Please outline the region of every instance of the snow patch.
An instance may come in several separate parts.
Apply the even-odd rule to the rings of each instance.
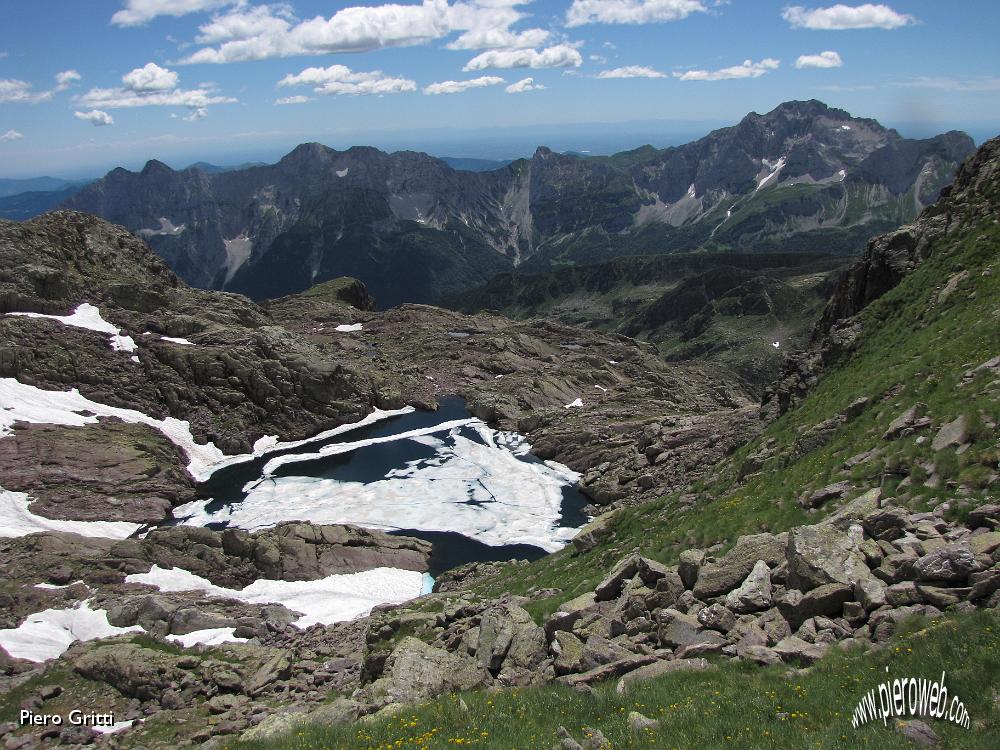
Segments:
[[[226,276],[224,281],[224,285],[229,283],[238,270],[242,267],[251,256],[253,248],[253,241],[244,233],[243,235],[230,239],[223,240],[226,254]]]
[[[851,126],[847,125],[842,125],[841,124],[840,129],[844,131],[850,131],[852,130]]]
[[[0,630],[0,644],[11,656],[35,662],[41,662],[59,657],[73,642],[94,640],[132,632],[145,632],[138,625],[122,628],[113,626],[108,622],[106,609],[90,610],[88,599],[72,609],[48,609],[28,616],[24,622],[16,628]]]
[[[573,401],[569,403],[564,405],[565,409],[583,407],[583,403],[582,399],[578,397],[578,398]]]
[[[136,720],[122,720],[114,723],[108,726],[91,726],[90,729],[100,734],[111,734],[119,732],[132,727],[136,722]]]
[[[167,569],[154,565],[148,573],[127,575],[125,582],[150,585],[164,592],[199,591],[213,597],[233,599],[253,604],[279,603],[303,615],[292,624],[300,628],[355,619],[369,614],[374,606],[384,603],[401,603],[420,595],[424,575],[420,572],[383,567],[357,573],[332,575],[311,581],[258,580],[240,591],[217,586],[206,579],[180,568]]]
[[[199,644],[208,646],[219,645],[226,643],[245,643],[249,639],[234,637],[235,628],[218,628],[204,629],[181,635],[168,635],[167,639],[177,643],[187,649]]]
[[[160,227],[157,229],[140,229],[138,232],[139,235],[144,237],[159,236],[175,236],[180,234],[185,231],[186,225],[182,224],[176,227],[167,217],[159,217]]]
[[[338,170],[334,173],[338,176],[336,177],[342,178],[347,176],[349,172],[349,167],[347,168],[342,169],[344,170]]]
[[[598,385],[595,384],[595,389],[597,389],[603,392],[607,392],[608,390],[607,388],[602,386]]]
[[[34,514],[29,510],[30,498],[26,493],[7,491],[0,487],[0,538],[19,537],[38,532],[67,532],[89,537],[124,539],[135,533],[141,526],[135,523],[107,521],[79,521],[50,519]],[[44,589],[49,584],[37,584]],[[0,410],[0,418],[4,414]]]
[[[68,584],[60,585],[45,582],[34,584],[35,588],[46,590],[60,590],[68,588],[78,584],[85,584],[81,579]]]
[[[16,312],[7,315],[55,320],[65,325],[86,329],[110,335],[110,346],[116,351],[135,352],[138,346],[131,337],[121,335],[120,329],[102,318],[99,308],[88,303],[82,303],[69,316],[61,316],[27,312]]]
[[[161,336],[161,340],[180,345],[194,346],[194,343],[189,340],[185,338],[164,336]]]
[[[755,192],[757,192],[777,176],[786,164],[786,159],[783,155],[776,162],[772,163],[765,159],[761,160],[763,165],[770,170],[769,173],[759,180]]]
[[[358,332],[363,330],[363,323],[357,323],[355,324],[342,324],[335,327],[335,330],[339,332]]]

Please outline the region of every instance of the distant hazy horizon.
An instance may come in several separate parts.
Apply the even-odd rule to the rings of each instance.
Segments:
[[[138,171],[150,160],[158,160],[177,170],[202,162],[225,168],[250,163],[274,163],[301,143],[316,141],[340,151],[355,146],[371,146],[388,152],[408,150],[421,151],[437,157],[506,161],[530,157],[538,147],[547,147],[559,152],[575,152],[587,155],[608,155],[648,145],[663,148],[680,145],[699,139],[715,129],[734,125],[737,121],[713,120],[638,120],[634,121],[529,125],[501,128],[462,129],[428,128],[404,132],[332,133],[322,137],[283,140],[279,142],[231,143],[212,143],[186,150],[170,143],[145,155],[130,160],[102,159],[72,170],[54,168],[49,170],[29,169],[0,173],[0,179],[27,179],[45,176],[69,180],[95,179],[118,167]],[[966,131],[979,144],[1000,134],[1000,125],[994,128],[983,123],[882,122],[884,126],[894,128],[905,137],[924,138],[952,130]],[[865,113],[851,113],[864,118]]]

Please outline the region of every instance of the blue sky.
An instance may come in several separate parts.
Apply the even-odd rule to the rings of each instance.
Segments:
[[[978,138],[1000,132],[1000,4],[993,0],[787,3],[762,0],[430,0],[365,5],[309,0],[267,4],[248,0],[48,0],[4,3],[0,28],[0,177],[96,175],[118,164],[134,168],[154,156],[178,167],[200,158],[218,163],[276,157],[299,142],[317,140],[341,148],[354,144],[420,148],[460,156],[511,156],[486,145],[487,133],[510,149],[573,132],[581,148],[587,145],[587,123],[635,123],[592,131],[618,131],[617,146],[632,137],[664,145],[710,124],[733,123],[749,111],[765,112],[784,100],[814,98],[920,135],[952,128],[971,129]]]

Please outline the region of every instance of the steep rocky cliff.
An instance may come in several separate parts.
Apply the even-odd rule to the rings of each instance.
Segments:
[[[766,115],[750,114],[735,126],[718,130],[690,144],[660,150],[649,146],[609,157],[585,158],[539,148],[532,157],[489,172],[463,172],[425,154],[403,152],[388,154],[362,146],[339,152],[316,143],[300,145],[276,164],[211,174],[196,167],[177,172],[153,160],[138,174],[118,168],[73,196],[65,205],[120,223],[145,238],[185,281],[199,287],[237,291],[259,298],[288,295],[337,276],[355,276],[365,282],[384,307],[406,302],[427,302],[480,285],[498,273],[521,265],[534,270],[604,261],[620,255],[695,250],[858,252],[868,238],[910,219],[936,196],[974,146],[966,134],[950,133],[926,140],[909,140],[875,122],[812,101],[784,103]]]

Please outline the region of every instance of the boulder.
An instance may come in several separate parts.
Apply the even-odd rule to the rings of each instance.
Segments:
[[[879,579],[873,575],[869,576],[861,576],[853,583],[853,593],[854,597],[861,605],[865,611],[871,611],[876,609],[886,603],[886,585]]]
[[[917,584],[917,590],[919,594],[920,600],[940,609],[945,609],[956,605],[971,593],[971,587],[953,588],[946,588],[921,584]]]
[[[850,585],[838,583],[833,583],[819,586],[806,592],[800,604],[800,611],[808,617],[813,617],[818,615],[837,616],[841,613],[843,604],[852,599],[853,591]]]
[[[805,496],[800,501],[800,505],[807,508],[817,508],[831,500],[844,497],[853,487],[852,481],[847,480],[841,481],[828,485]]]
[[[245,683],[242,691],[251,696],[259,695],[272,683],[278,680],[286,679],[291,675],[292,664],[288,654],[282,652],[275,654],[263,663]]]
[[[624,695],[635,685],[654,680],[675,672],[693,670],[701,671],[711,669],[710,663],[705,658],[692,658],[688,659],[658,660],[650,664],[638,668],[630,672],[620,679],[616,686],[616,692],[620,695]]]
[[[968,421],[964,414],[954,420],[943,425],[933,439],[931,446],[934,451],[939,451],[951,447],[957,447],[969,441],[969,436]]]
[[[796,628],[810,618],[820,615],[836,616],[840,614],[844,603],[852,599],[853,591],[849,584],[835,583],[821,585],[804,594],[795,589],[787,591],[778,604],[781,615],[785,618],[792,628]]]
[[[109,623],[117,627],[126,627],[139,625],[148,630],[152,630],[156,622],[169,623],[179,605],[168,597],[158,594],[131,597],[109,607],[107,614]]]
[[[206,611],[199,607],[183,607],[176,610],[170,620],[169,633],[177,635],[182,635],[201,630],[233,627],[237,624],[232,618]]]
[[[635,732],[649,732],[658,730],[660,727],[660,721],[651,719],[636,711],[632,711],[628,713],[627,722],[630,729]]]
[[[530,682],[539,675],[538,670],[547,658],[547,642],[544,630],[535,624],[530,615],[522,608],[511,604],[491,608],[483,613],[479,627],[480,631],[476,653],[480,666],[495,676],[503,672],[510,681],[519,683]]]
[[[570,630],[576,622],[585,616],[596,612],[599,608],[595,594],[591,592],[587,592],[561,605],[558,610],[547,619],[544,625],[544,631],[550,639],[555,632],[562,630]]]
[[[927,408],[926,404],[918,402],[912,406],[891,422],[887,429],[883,435],[883,440],[894,440],[900,438],[905,430],[912,429],[919,417],[925,413]]]
[[[601,682],[618,677],[655,662],[658,658],[653,655],[632,655],[626,658],[605,664],[583,673],[565,675],[557,679],[558,683],[573,687]]]
[[[787,585],[791,588],[807,591],[821,585],[832,583],[852,584],[860,578],[870,577],[871,573],[854,537],[826,524],[795,527],[788,535],[787,552],[788,564]]]
[[[981,527],[990,528],[996,528],[1000,527],[1000,504],[984,504],[975,508],[968,513],[966,522],[969,528],[977,528]]]
[[[686,589],[692,589],[697,580],[700,569],[704,563],[705,559],[705,552],[702,550],[692,549],[681,551],[678,562],[678,573]]]
[[[424,702],[446,693],[461,690],[469,690],[491,683],[490,674],[472,659],[427,644],[411,635],[403,638],[389,656],[384,666],[383,676],[363,688],[360,694],[361,701],[380,708],[392,704],[410,704]]]
[[[936,733],[924,722],[919,720],[909,720],[905,721],[898,721],[896,725],[896,731],[916,746],[924,748],[936,748],[941,746],[940,740]]]
[[[674,648],[680,648],[697,644],[706,644],[724,645],[724,640],[720,634],[703,626],[696,617],[671,609],[667,609],[660,612],[659,640],[662,645]]]
[[[971,551],[976,555],[990,555],[1000,547],[1000,532],[994,532],[971,535],[967,540]]]
[[[584,648],[584,643],[572,633],[565,631],[557,631],[554,637],[551,651],[557,655],[554,662],[554,667],[556,675],[563,675],[581,671],[581,660]]]
[[[774,649],[761,645],[748,645],[740,649],[739,648],[737,653],[740,659],[764,666],[769,666],[782,663],[782,657]]]
[[[130,643],[115,643],[111,642],[87,648],[84,652],[72,661],[73,669],[85,678],[106,683],[114,687],[125,696],[142,700],[158,700],[173,683],[180,683],[185,677],[186,673],[178,664],[180,657],[166,651],[144,647]]]
[[[799,661],[809,664],[813,664],[824,656],[829,644],[816,644],[810,643],[794,635],[791,635],[783,639],[774,646],[774,651],[785,663]]]
[[[341,697],[338,697],[328,703],[324,703],[306,714],[307,723],[325,726],[343,725],[355,722],[361,714],[364,707],[355,701]]]
[[[239,738],[241,742],[263,742],[275,740],[285,735],[289,735],[299,727],[305,725],[307,713],[303,711],[293,711],[283,710],[269,715],[258,724],[244,731]]]
[[[971,573],[979,572],[985,567],[972,551],[967,541],[947,545],[920,557],[909,565],[909,572],[917,581],[965,582]]]
[[[758,560],[762,560],[770,566],[777,566],[785,560],[785,544],[784,535],[773,535],[768,533],[740,536],[734,547],[717,562],[704,564],[700,569],[696,583],[692,590],[697,598],[704,599],[725,594],[738,586],[750,573]]]
[[[667,575],[670,570],[661,564],[643,557],[635,552],[617,563],[608,576],[594,589],[594,594],[597,601],[607,601],[617,598],[621,593],[626,583],[637,575],[646,586],[654,587],[659,580]]]
[[[820,522],[820,525],[831,526],[845,532],[850,530],[852,526],[859,525],[864,517],[878,509],[881,505],[882,493],[881,488],[873,488],[846,503]]]
[[[581,528],[579,532],[572,538],[572,543],[577,553],[585,553],[595,548],[612,535],[611,523],[614,513],[607,513],[599,516]]]
[[[697,613],[696,618],[704,627],[723,633],[727,633],[732,629],[736,622],[736,617],[731,610],[719,603],[714,603],[702,609]]]
[[[1000,568],[994,567],[994,568],[976,573],[971,574],[968,581],[971,586],[971,590],[968,597],[971,602],[991,596],[995,591],[1000,590]]]
[[[886,604],[895,607],[904,606],[921,603],[925,600],[918,590],[917,584],[913,581],[902,581],[886,587],[884,599]]]
[[[771,609],[759,616],[756,622],[758,627],[762,630],[766,637],[766,643],[771,646],[792,633],[791,625],[777,607]]]
[[[905,535],[908,521],[908,514],[905,509],[898,507],[886,507],[867,515],[864,519],[862,524],[865,532],[875,539],[887,541],[898,539]]]
[[[726,596],[726,607],[736,613],[741,614],[768,609],[772,602],[772,590],[769,566],[762,560],[758,560],[749,574],[740,586]]]
[[[601,636],[590,636],[587,640],[580,656],[580,671],[589,671],[602,665],[629,658],[635,655],[632,652]]]

